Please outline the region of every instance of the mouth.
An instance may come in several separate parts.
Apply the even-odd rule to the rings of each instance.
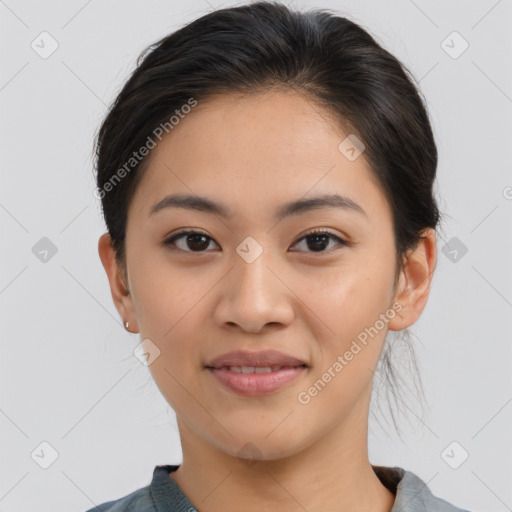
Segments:
[[[269,367],[271,372],[275,368],[306,366],[306,362],[290,355],[273,349],[256,351],[240,350],[222,354],[211,360],[205,362],[205,367],[218,369],[223,368],[232,368],[236,371],[241,371],[247,373],[254,373],[254,369],[260,369],[263,374]]]
[[[275,393],[281,390],[294,381],[306,371],[307,365],[304,364],[296,366],[262,366],[256,367],[244,366],[206,367],[208,371],[222,387],[241,396],[260,396]]]
[[[215,378],[215,382],[220,383],[223,388],[240,395],[247,396],[256,396],[274,393],[284,388],[297,379],[309,368],[305,361],[283,352],[273,349],[261,349],[258,351],[240,350],[222,354],[207,362],[203,367]]]
[[[207,369],[214,370],[227,370],[236,373],[250,374],[255,373],[266,373],[277,372],[283,369],[298,368],[304,368],[308,367],[304,364],[300,365],[292,366],[278,366],[280,365],[272,366],[219,366],[221,367],[206,366]]]

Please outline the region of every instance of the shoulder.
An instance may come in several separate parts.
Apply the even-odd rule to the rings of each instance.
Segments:
[[[398,484],[395,502],[391,512],[396,512],[400,510],[404,512],[468,512],[468,510],[460,508],[439,497],[435,496],[424,481],[411,471],[404,471],[402,478]]]
[[[174,465],[160,465],[154,467],[152,479],[150,485],[142,487],[123,497],[113,501],[106,502],[91,508],[85,512],[156,512],[159,510],[166,510],[178,512],[191,512],[195,509],[181,490],[170,476],[170,472],[174,471],[180,466]]]
[[[395,502],[390,512],[469,512],[468,510],[459,508],[445,500],[433,494],[426,483],[417,475],[400,467],[379,466],[373,465],[373,469],[383,485],[395,494]]]
[[[139,489],[121,498],[98,505],[86,511],[87,512],[154,512],[155,508],[150,493],[150,487],[148,486]]]

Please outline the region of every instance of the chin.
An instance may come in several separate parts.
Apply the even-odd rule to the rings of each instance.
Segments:
[[[263,433],[250,433],[248,432],[237,434],[233,432],[233,438],[230,438],[228,445],[222,443],[218,447],[230,455],[238,458],[242,461],[246,461],[249,467],[259,461],[270,461],[283,459],[292,456],[302,449],[288,436],[285,445],[279,436],[271,440],[267,430]]]

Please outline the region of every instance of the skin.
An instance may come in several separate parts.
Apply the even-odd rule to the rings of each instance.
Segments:
[[[388,330],[401,330],[415,323],[426,305],[436,260],[435,231],[426,229],[418,246],[409,253],[395,287],[396,258],[391,210],[363,155],[351,162],[337,148],[348,134],[310,99],[295,92],[269,91],[255,95],[223,95],[198,104],[150,154],[149,166],[129,206],[126,235],[126,268],[118,266],[108,233],[99,239],[99,254],[107,274],[115,307],[132,332],[140,332],[141,340],[149,339],[162,351],[149,368],[161,392],[177,414],[184,459],[179,469],[170,474],[196,507],[205,512],[279,510],[283,512],[305,510],[385,512],[391,510],[395,496],[380,483],[368,460],[367,429],[373,375]],[[310,367],[297,379],[271,395],[245,398],[226,389],[202,366],[214,357],[236,349],[258,350],[274,348],[305,361]],[[297,395],[311,387],[365,328],[374,325],[380,314],[392,309],[393,303],[402,305],[399,313],[306,405],[299,403]],[[286,202],[333,191],[350,198],[364,208],[365,214],[338,208],[321,208],[275,222],[274,210]],[[195,194],[223,203],[234,213],[230,219],[203,212],[169,208],[149,216],[149,209],[169,193]],[[330,238],[323,252],[309,248],[304,234],[312,228],[325,228],[350,244],[345,246]],[[162,242],[182,228],[193,228],[210,237],[202,244],[188,244],[184,236],[173,249]],[[254,238],[264,251],[250,264],[235,251],[248,235]],[[252,461],[245,460],[238,451],[249,443],[255,448]]]

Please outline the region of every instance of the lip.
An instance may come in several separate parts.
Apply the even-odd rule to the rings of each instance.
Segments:
[[[281,366],[284,367],[293,367],[308,366],[305,362],[292,356],[276,350],[250,351],[244,351],[240,350],[223,354],[213,359],[205,365],[206,368],[213,369],[228,368],[232,366],[265,367]]]
[[[227,368],[207,368],[210,373],[222,384],[230,390],[240,395],[247,396],[258,396],[276,392],[300,376],[307,368],[304,366],[295,366],[293,367],[284,367],[279,370],[273,371],[266,373],[241,373],[232,371]]]
[[[297,378],[307,369],[308,365],[302,360],[276,350],[268,350],[252,351],[241,350],[223,354],[211,360],[205,367],[220,383],[230,390],[238,394],[246,396],[257,396],[276,392]],[[253,367],[257,368],[266,367],[281,367],[280,369],[263,373],[242,373],[230,370],[229,367]]]

